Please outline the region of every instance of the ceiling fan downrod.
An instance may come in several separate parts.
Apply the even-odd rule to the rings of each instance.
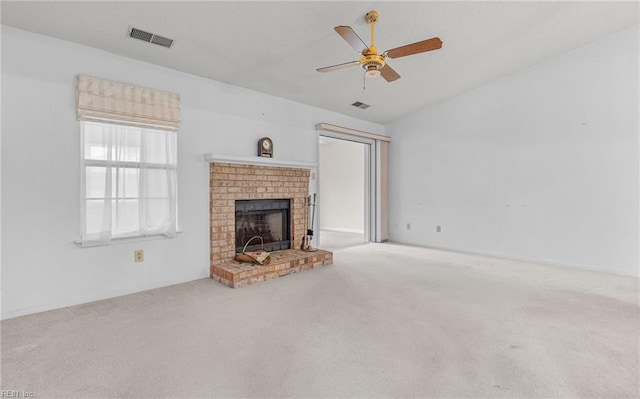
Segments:
[[[369,47],[362,52],[363,57],[359,61],[360,66],[365,70],[365,77],[375,77],[381,74],[381,69],[385,67],[385,61],[384,56],[379,55],[375,46],[374,39],[375,39],[374,30],[374,24],[379,20],[379,13],[373,9],[365,15],[365,20],[370,26],[370,37],[371,43]]]
[[[374,24],[378,21],[379,17],[379,13],[375,10],[373,10],[368,12],[365,16],[365,20],[370,26],[370,40],[371,44],[368,50],[370,50],[368,52],[373,54],[377,54],[377,48],[375,47],[374,40]]]

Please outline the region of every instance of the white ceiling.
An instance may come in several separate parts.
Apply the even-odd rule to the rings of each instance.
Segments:
[[[525,2],[400,2],[396,1],[290,2],[180,2],[22,2],[1,1],[1,19],[3,24],[78,43],[178,70],[331,110],[374,122],[385,123],[427,106],[444,100],[594,40],[638,23],[639,2],[555,2],[547,1]],[[360,56],[333,31],[335,25],[349,25],[368,43],[368,27],[363,17],[371,9],[379,10],[381,17],[376,26],[376,46],[381,51],[437,36],[444,42],[441,50],[390,60],[390,64],[403,78],[390,84],[379,78],[367,80],[367,88],[363,91],[363,70],[353,68],[321,74],[315,68],[356,60]],[[174,47],[168,49],[127,37],[130,26],[175,39]],[[370,108],[363,110],[349,105],[357,100],[369,104]]]

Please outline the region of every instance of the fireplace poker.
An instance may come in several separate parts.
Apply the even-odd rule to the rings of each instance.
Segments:
[[[309,252],[313,252],[318,251],[311,246],[311,242],[313,238],[314,232],[315,213],[316,199],[316,192],[313,195],[313,202],[311,202],[311,196],[308,197],[311,222],[310,228],[307,229],[307,235],[306,233],[307,241],[306,239],[307,244],[307,248],[303,250]]]
[[[308,216],[305,220],[304,225],[304,232],[300,249],[304,251],[310,251],[311,249],[310,245],[310,241],[308,233]],[[308,210],[310,206],[311,198],[310,194],[305,200],[305,201],[304,205],[308,215]]]

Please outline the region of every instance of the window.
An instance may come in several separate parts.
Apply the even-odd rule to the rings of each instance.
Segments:
[[[176,230],[177,208],[177,132],[93,121],[81,121],[81,136],[83,152],[82,161],[82,246],[101,245],[109,243],[111,239],[162,234],[174,237]]]
[[[176,232],[177,214],[177,139],[181,119],[180,98],[179,94],[79,74],[76,95],[76,108],[77,118],[80,122],[82,155],[81,160],[81,247],[109,244],[112,239],[153,235],[174,236]]]

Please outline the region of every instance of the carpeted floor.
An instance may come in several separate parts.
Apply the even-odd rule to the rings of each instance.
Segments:
[[[319,248],[325,249],[330,251],[351,246],[363,244],[365,241],[364,233],[359,233],[343,232],[331,230],[320,230],[320,240],[319,244],[316,242],[311,244],[317,244]]]
[[[2,388],[31,391],[38,397],[405,397],[639,397],[639,328],[638,279],[577,270],[391,244],[373,244],[336,251],[334,265],[235,290],[206,279],[99,302],[2,321]]]

